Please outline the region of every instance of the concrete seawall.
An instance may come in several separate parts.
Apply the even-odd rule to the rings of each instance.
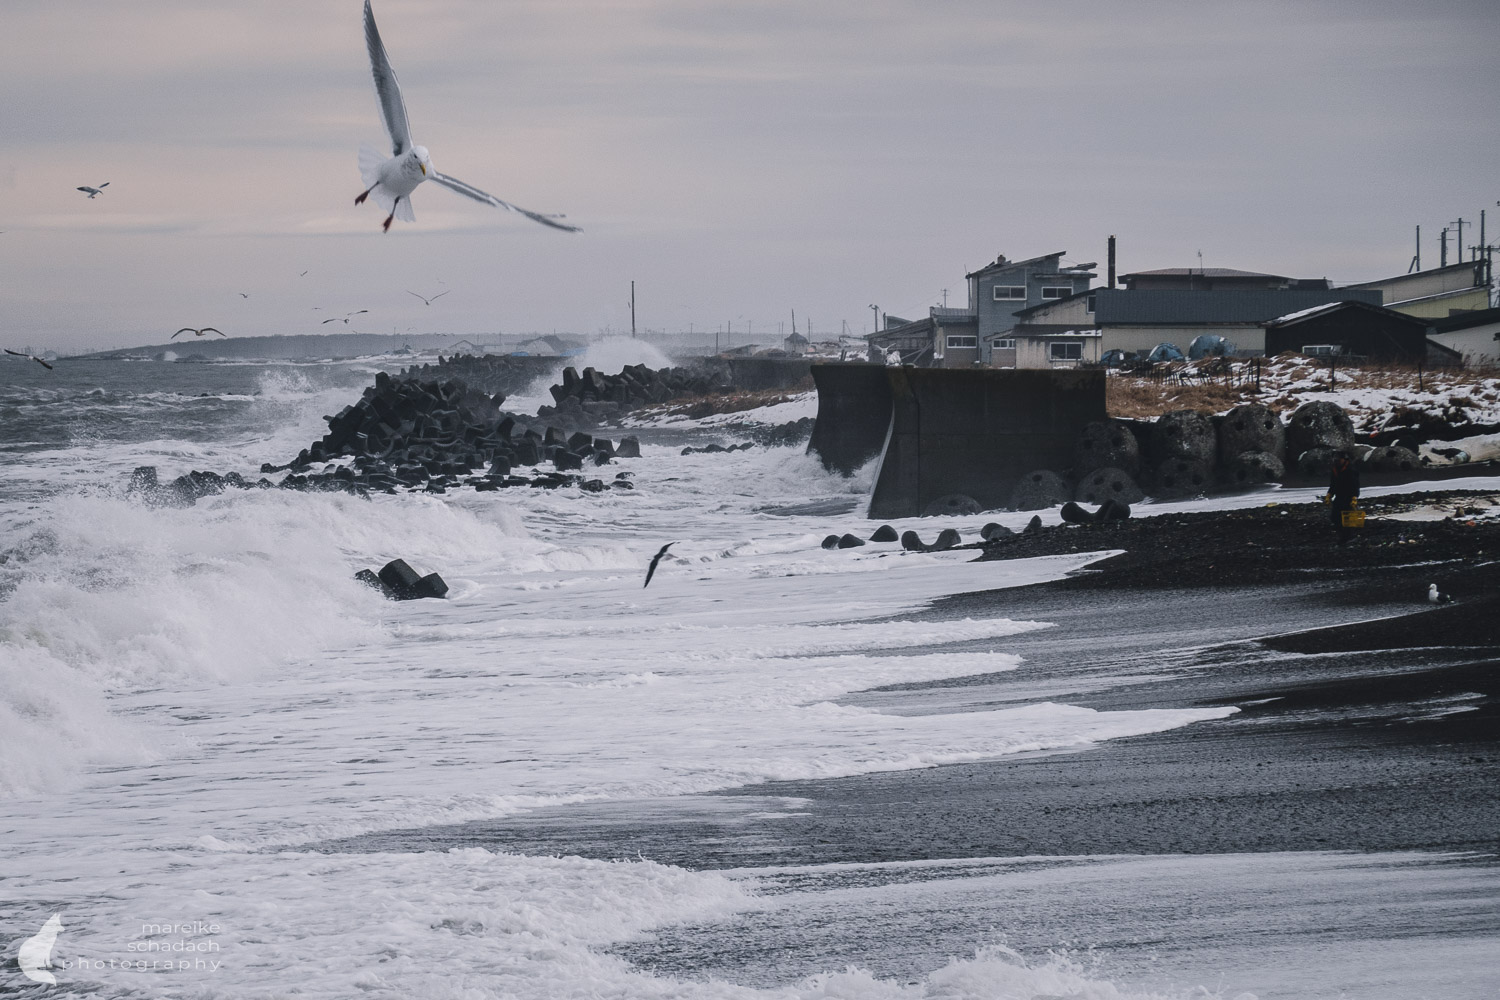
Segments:
[[[1074,443],[1087,423],[1106,418],[1104,370],[1022,370],[896,368],[884,368],[892,395],[892,425],[870,507],[870,518],[919,517],[934,500],[957,493],[971,498],[983,509],[1003,508],[1022,475],[1037,469],[1054,469],[1070,464]]]
[[[892,397],[885,366],[865,363],[831,363],[813,365],[811,371],[818,393],[818,411],[807,453],[817,455],[826,469],[849,475],[882,453],[891,421]]]

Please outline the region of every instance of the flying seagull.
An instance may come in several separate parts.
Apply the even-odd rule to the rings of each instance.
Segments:
[[[383,230],[388,232],[395,217],[411,223],[415,221],[409,197],[420,183],[429,178],[443,186],[477,201],[518,213],[544,225],[571,232],[580,231],[576,227],[557,221],[565,216],[536,213],[506,202],[432,168],[428,149],[412,142],[407,113],[400,87],[375,23],[370,3],[366,0],[364,7],[364,28],[374,81],[383,121],[392,145],[392,155],[388,158],[369,145],[362,145],[359,156],[360,171],[367,188],[354,200],[357,205],[373,195],[375,203],[390,213],[384,221]]]
[[[242,298],[247,299],[249,297],[248,293],[241,292],[237,293],[240,294]]]
[[[350,318],[356,315],[367,313],[367,309],[360,310],[348,313],[343,318],[335,317],[323,320],[320,325],[322,325],[333,322],[342,322],[348,326]]]
[[[1436,583],[1430,583],[1427,595],[1428,601],[1435,604],[1444,604],[1451,603],[1452,599],[1451,595],[1439,591]]]
[[[48,370],[52,370],[54,366],[40,357],[21,352],[14,351],[9,349],[4,349],[6,354],[12,355],[29,359],[35,361]]]
[[[447,294],[452,290],[446,290],[431,297],[427,297],[423,296],[418,293],[408,290],[409,293],[423,300],[425,305],[430,305],[431,301],[432,301]]]
[[[76,190],[86,193],[89,199],[92,200],[98,195],[102,193],[102,188],[109,186],[109,182],[104,182],[97,187],[85,186],[79,186]]]
[[[226,338],[228,336],[216,328],[208,327],[204,328],[182,328],[175,332],[170,339],[174,339],[179,335],[183,333],[193,333],[196,337],[201,337],[208,333],[214,333]]]
[[[670,548],[676,542],[669,542],[662,546],[656,554],[651,559],[645,579],[644,587],[648,586],[660,561]]]

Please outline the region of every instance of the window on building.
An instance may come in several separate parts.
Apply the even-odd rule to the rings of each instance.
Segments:
[[[1318,344],[1314,345],[1303,345],[1301,349],[1303,354],[1316,357],[1325,357],[1337,355],[1342,353],[1341,345],[1333,344]]]
[[[994,301],[1023,301],[1027,298],[1025,286],[1015,286],[995,285],[993,292]]]
[[[1096,302],[1097,298],[1096,294],[1090,294],[1087,299],[1087,311],[1091,313],[1096,311]]]
[[[1056,361],[1076,361],[1082,359],[1082,343],[1078,341],[1057,341],[1048,343],[1049,360]]]
[[[1043,286],[1041,290],[1041,295],[1043,300],[1053,300],[1067,297],[1073,294],[1073,290],[1071,286]]]
[[[1015,338],[1002,338],[994,341],[993,346],[994,350],[1013,350],[1017,347]]]
[[[951,348],[973,348],[977,347],[977,336],[955,335],[950,335],[946,337],[946,347]]]

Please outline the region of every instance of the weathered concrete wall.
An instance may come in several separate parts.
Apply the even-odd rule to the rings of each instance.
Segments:
[[[728,370],[733,388],[749,391],[755,391],[790,388],[809,376],[812,362],[797,358],[710,358],[703,361],[706,367]]]
[[[883,365],[851,363],[812,364],[811,373],[818,390],[818,413],[808,448],[808,454],[817,454],[826,469],[849,475],[882,452],[891,420],[892,401],[890,384]]]
[[[870,506],[870,518],[920,516],[932,501],[954,493],[972,497],[983,510],[1004,507],[1021,476],[1034,470],[1070,467],[1075,442],[1088,422],[1105,419],[1105,373],[1101,370],[1038,371],[979,369],[924,369],[906,367],[885,369],[892,393],[892,426]]]

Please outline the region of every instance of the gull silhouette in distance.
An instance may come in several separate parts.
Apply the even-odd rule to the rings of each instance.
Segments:
[[[650,561],[643,588],[648,587],[660,561],[670,548],[676,542],[669,542],[662,546]]]
[[[408,293],[413,295],[423,300],[425,305],[430,305],[430,302],[447,294],[452,290],[446,290],[431,297],[422,296],[418,293],[408,290]]]
[[[29,359],[38,363],[48,370],[52,370],[54,366],[40,357],[23,352],[19,352],[8,349],[4,349],[6,354],[12,355]]]
[[[521,214],[541,224],[575,233],[579,228],[557,221],[565,216],[532,212],[502,200],[434,169],[427,148],[413,143],[404,98],[377,28],[369,0],[365,0],[363,17],[366,43],[382,118],[392,146],[392,155],[387,157],[367,144],[360,148],[359,164],[362,180],[368,186],[354,201],[359,205],[372,196],[377,205],[390,211],[381,228],[388,233],[394,219],[415,222],[409,195],[424,181],[430,179],[442,186],[479,202]]]
[[[92,200],[98,195],[102,193],[102,188],[109,186],[109,182],[104,182],[97,187],[87,186],[80,186],[75,189],[87,194],[88,199]]]
[[[209,333],[217,334],[222,337],[228,337],[223,332],[215,328],[210,327],[200,328],[185,328],[180,329],[174,333],[170,339],[174,339],[179,335],[183,333],[191,333],[198,337],[202,337]]]
[[[366,308],[348,313],[343,317],[335,317],[323,320],[320,325],[324,325],[334,322],[341,322],[348,326],[351,317],[369,312]]]

